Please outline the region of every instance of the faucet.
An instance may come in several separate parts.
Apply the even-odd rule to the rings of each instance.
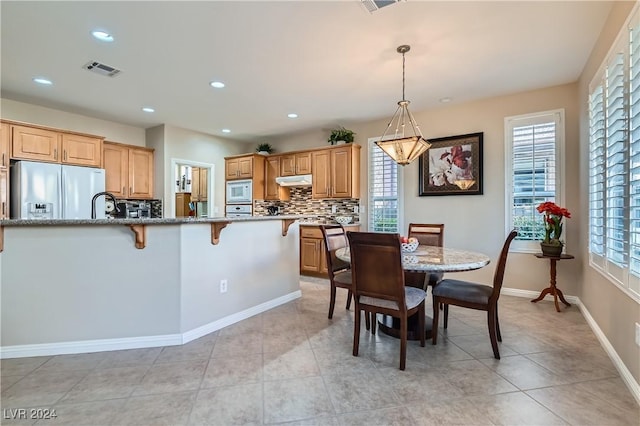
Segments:
[[[109,198],[113,201],[115,208],[116,212],[119,212],[120,210],[118,207],[117,202],[113,194],[112,194],[108,192],[99,192],[94,195],[92,199],[91,217],[92,219],[96,219],[96,201],[99,196],[103,195],[106,197],[104,198]]]

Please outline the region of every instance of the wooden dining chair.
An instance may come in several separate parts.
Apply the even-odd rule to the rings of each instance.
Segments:
[[[444,231],[444,224],[422,224],[410,223],[407,236],[417,238],[420,245],[436,246],[443,247]],[[429,273],[427,278],[427,272],[411,271],[405,271],[405,284],[411,286],[421,288],[426,291],[428,286],[434,286],[443,279],[444,274],[440,272]]]
[[[426,293],[421,289],[405,286],[400,244],[399,234],[356,232],[347,232],[349,242],[355,306],[355,317],[353,355],[358,357],[360,329],[360,311],[364,311],[366,319],[370,314],[375,321],[375,315],[379,313],[392,316],[400,320],[400,370],[404,370],[406,362],[407,326],[409,316],[418,314],[420,343],[423,347],[425,342],[425,301]]]
[[[352,276],[350,266],[350,264],[336,257],[336,251],[341,248],[348,246],[348,242],[345,231],[342,225],[321,225],[320,229],[323,235],[327,267],[330,284],[330,301],[328,318],[332,320],[335,305],[336,291],[338,287],[343,288],[348,290],[346,309],[349,310],[351,303],[353,292]],[[370,322],[368,316],[366,319],[366,329],[370,330]]]
[[[473,282],[451,279],[445,279],[432,289],[434,307],[440,303],[444,303],[444,328],[447,328],[449,304],[467,308],[487,311],[487,321],[491,344],[495,358],[500,359],[498,341],[502,342],[498,317],[498,301],[503,281],[509,247],[512,241],[517,235],[517,231],[513,230],[508,236],[503,246],[494,275],[493,287]],[[434,309],[432,332],[432,345],[437,344],[439,309]]]

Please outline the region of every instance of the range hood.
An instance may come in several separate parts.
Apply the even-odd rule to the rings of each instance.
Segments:
[[[282,186],[312,186],[312,177],[311,173],[306,175],[286,176],[276,178],[276,183]]]

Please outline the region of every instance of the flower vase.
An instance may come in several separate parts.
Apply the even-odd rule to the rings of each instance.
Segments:
[[[562,253],[563,248],[563,244],[553,244],[542,242],[540,242],[541,249],[542,253],[544,256],[553,257],[560,257]]]

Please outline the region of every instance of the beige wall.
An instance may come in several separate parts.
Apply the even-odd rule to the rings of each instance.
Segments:
[[[244,153],[252,152],[254,144],[235,141],[172,126],[164,126],[164,156],[162,160],[166,171],[171,170],[171,159],[178,159],[214,164],[214,198],[213,203],[218,209],[218,215],[224,215],[225,192],[224,194],[225,182],[224,168],[225,164],[224,157]],[[172,192],[172,173],[164,173],[163,188],[159,190],[158,195],[162,195],[165,200],[170,200]],[[165,216],[172,217],[174,213],[167,209],[173,204],[165,201]]]
[[[145,147],[145,129],[104,120],[35,105],[15,101],[3,98],[0,102],[0,117],[6,119],[20,121],[68,130],[91,134],[105,137],[107,140]]]
[[[633,376],[636,382],[640,382],[640,348],[634,343],[635,323],[640,323],[640,305],[625,294],[611,282],[588,265],[588,215],[578,217],[581,230],[579,244],[581,257],[585,260],[581,263],[581,299],[595,321]],[[633,6],[634,2],[616,2],[609,16],[606,24],[579,81],[580,130],[579,161],[579,192],[584,195],[580,200],[579,211],[588,212],[588,173],[589,169],[588,134],[588,111],[587,106],[588,86],[603,61]]]

